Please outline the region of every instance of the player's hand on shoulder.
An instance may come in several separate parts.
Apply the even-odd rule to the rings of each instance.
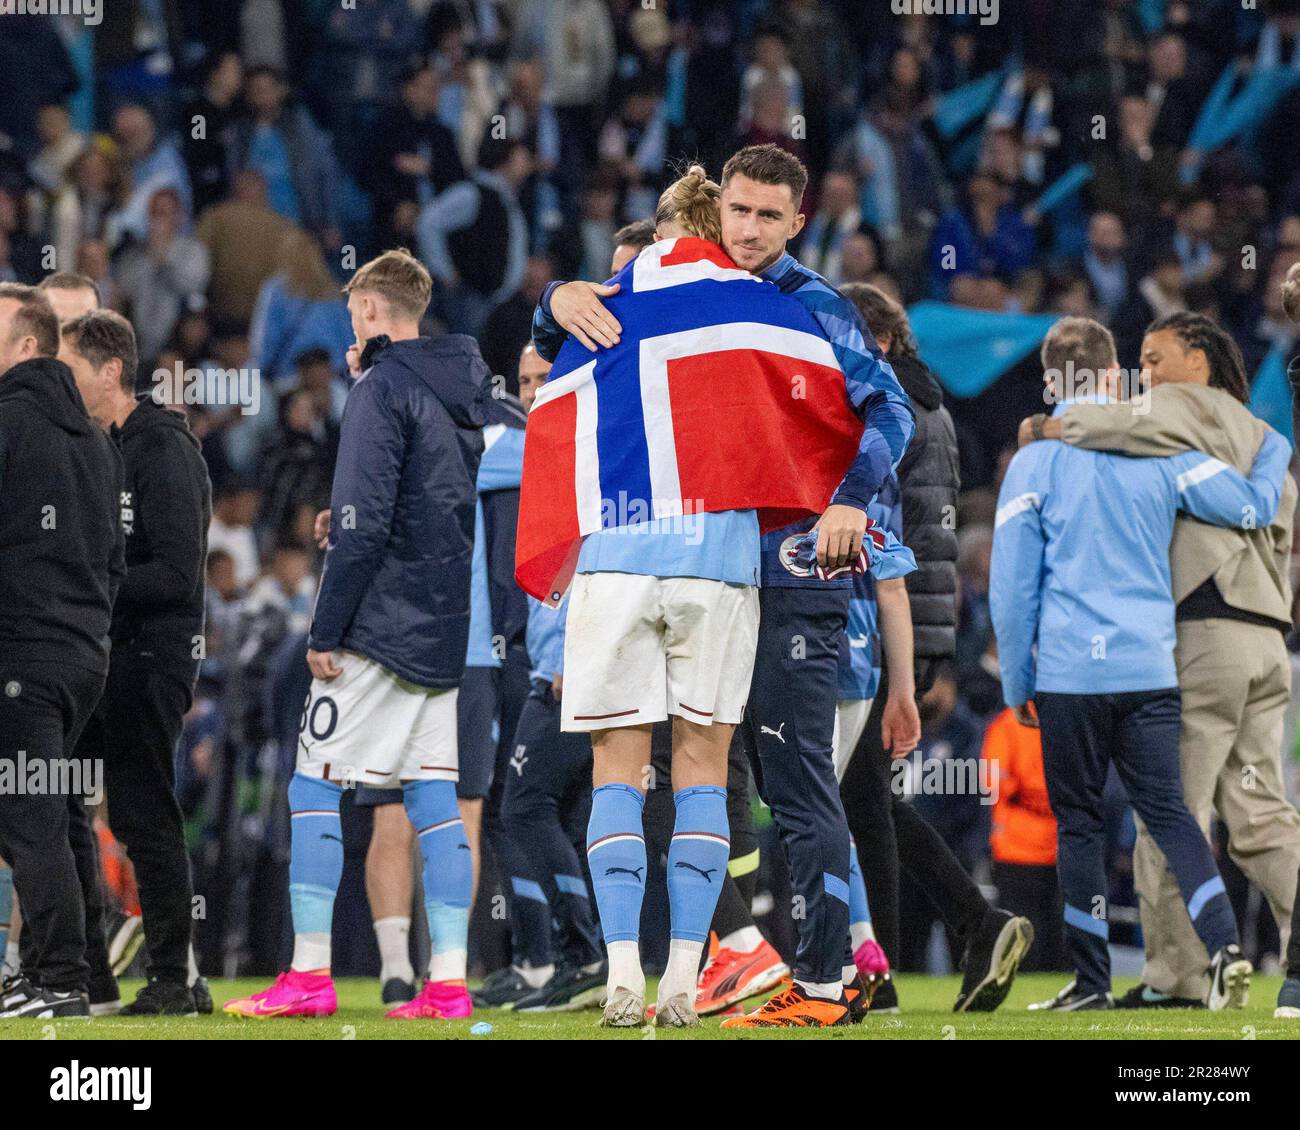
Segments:
[[[621,288],[619,284],[605,285],[574,280],[555,289],[550,300],[552,316],[559,325],[588,349],[595,352],[598,347],[611,347],[619,342],[622,329],[621,324],[604,306],[601,299],[617,294]]]
[[[318,651],[309,649],[307,653],[307,662],[314,678],[328,682],[342,674],[342,668],[335,664],[333,651]]]

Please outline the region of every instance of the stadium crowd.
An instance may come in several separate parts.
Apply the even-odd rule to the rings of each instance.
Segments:
[[[1147,324],[1185,311],[1209,316],[1237,340],[1253,379],[1300,356],[1300,333],[1281,308],[1282,280],[1300,255],[1300,0],[1264,0],[1253,10],[1229,0],[1001,0],[999,15],[897,15],[881,0],[379,0],[144,0],[108,5],[90,46],[53,18],[8,16],[0,33],[0,282],[36,284],[54,271],[82,275],[136,327],[140,393],[167,382],[201,449],[212,485],[204,655],[176,755],[176,787],[203,912],[196,921],[197,964],[206,974],[271,974],[286,965],[289,941],[287,795],[309,675],[303,662],[322,558],[317,515],[329,505],[354,337],[341,285],[379,249],[410,246],[435,283],[425,331],[476,337],[500,400],[525,393],[535,309],[552,279],[605,280],[615,248],[645,246],[644,222],[689,160],[717,175],[733,150],[773,141],[805,161],[810,177],[795,257],[839,289],[868,283],[897,345],[911,337],[903,307],[934,301],[972,312],[1091,317],[1113,330],[1121,364],[1135,368]],[[1068,969],[1051,884],[1018,909],[1007,902],[1017,865],[1050,875],[1056,855],[1050,812],[1026,824],[1006,814],[1011,793],[1043,795],[1041,751],[1003,705],[989,596],[996,502],[1022,419],[1043,408],[1036,349],[963,396],[946,389],[960,475],[950,587],[952,659],[938,664],[921,704],[920,752],[901,774],[907,803],[937,830],[986,897],[1032,917],[1040,939],[1022,969]],[[511,918],[530,909],[510,886],[498,781],[480,792],[485,855],[471,936],[471,967],[481,974],[511,966]],[[337,973],[378,972],[365,855],[381,809],[345,808],[346,868],[335,923]],[[964,949],[918,884],[901,875],[895,969],[956,968]],[[1105,816],[1112,941],[1142,944],[1133,882],[1134,818],[1112,773]],[[794,949],[787,877],[767,812],[755,802],[761,849],[754,918],[788,962]],[[1215,847],[1251,960],[1267,969],[1283,952],[1267,899],[1234,867],[1221,829]],[[491,670],[497,771],[510,759],[516,718],[503,703],[523,633],[493,605],[493,645],[469,666]],[[975,763],[999,762],[1004,800],[925,788],[927,762]],[[139,903],[128,866],[109,868],[123,968],[137,945]],[[1296,800],[1294,709],[1289,711],[1283,750]],[[648,964],[663,965],[667,937],[646,937]],[[101,854],[117,858],[112,833],[100,827]],[[1216,134],[1230,104],[1240,129]],[[489,583],[512,585],[511,561]]]

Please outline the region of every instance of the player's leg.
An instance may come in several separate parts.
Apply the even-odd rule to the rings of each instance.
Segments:
[[[1286,958],[1286,979],[1280,991],[1274,1016],[1280,1019],[1300,1020],[1300,873],[1298,873],[1295,900],[1294,900]]]
[[[1030,1008],[1068,1011],[1114,1007],[1110,994],[1108,903],[1102,802],[1101,798],[1116,726],[1109,695],[1039,693],[1035,700],[1041,728],[1044,770],[1051,806],[1058,825],[1057,865],[1064,905],[1065,935],[1076,978],[1055,997]]]
[[[401,788],[376,789],[358,785],[354,798],[355,805],[373,809],[372,832],[365,863],[365,885],[381,960],[381,1000],[388,1005],[412,1000],[416,994],[416,980],[410,957],[410,938],[413,873],[412,859],[415,833],[404,807]]]
[[[761,591],[762,613],[747,724],[755,728],[760,790],[778,825],[789,866],[799,932],[793,985],[750,1015],[724,1021],[724,1027],[767,1027],[806,1022],[812,1016],[820,1027],[850,1022],[841,987],[849,923],[849,835],[834,770],[833,745],[838,676],[838,643],[847,619],[848,589],[789,589],[772,587]]]
[[[1143,820],[1174,874],[1192,925],[1211,959],[1210,983],[1206,1003],[1211,1009],[1245,1007],[1251,968],[1241,953],[1235,916],[1207,840],[1184,802],[1179,759],[1180,695],[1176,688],[1166,691],[1123,696],[1125,712],[1118,730],[1116,766],[1135,811]]]
[[[13,893],[12,871],[4,860],[0,858],[0,963],[0,981],[10,975],[8,956],[8,944],[12,919],[16,911],[16,906]],[[17,972],[16,961],[12,972]]]

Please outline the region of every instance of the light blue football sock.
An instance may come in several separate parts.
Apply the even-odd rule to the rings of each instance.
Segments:
[[[638,941],[641,911],[647,870],[647,860],[642,821],[644,798],[636,788],[622,784],[610,784],[594,789],[587,838],[587,855],[605,943]]]
[[[725,788],[716,786],[696,786],[675,791],[676,821],[669,849],[667,882],[670,906],[671,939],[696,942],[706,942],[727,867],[730,847]]]
[[[431,941],[430,981],[463,980],[466,975],[468,924],[473,881],[472,858],[457,800],[455,783],[443,780],[425,780],[403,784],[403,798],[407,813],[416,832],[422,858],[426,917]]]

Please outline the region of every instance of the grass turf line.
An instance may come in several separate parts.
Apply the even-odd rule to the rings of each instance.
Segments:
[[[706,1018],[698,1030],[605,1030],[597,1027],[598,1012],[518,1014],[503,1010],[478,1010],[471,1019],[459,1021],[391,1021],[384,1018],[377,979],[349,979],[336,982],[340,1007],[335,1017],[318,1020],[243,1020],[220,1013],[224,1000],[264,989],[266,980],[210,981],[217,1013],[193,1019],[116,1017],[62,1021],[0,1020],[0,1040],[50,1039],[49,1027],[56,1038],[108,1040],[205,1040],[472,1039],[489,1040],[622,1039],[1023,1039],[1042,1040],[1129,1039],[1133,1040],[1294,1039],[1300,1036],[1300,1021],[1273,1020],[1272,1015],[1281,977],[1254,976],[1249,1008],[1239,1011],[1126,1011],[1049,1014],[1026,1012],[1026,1004],[1053,996],[1069,978],[1054,973],[1019,976],[1007,1001],[996,1013],[964,1015],[951,1013],[960,978],[902,975],[897,979],[903,1014],[869,1016],[861,1025],[827,1030],[721,1031],[718,1017]],[[488,1036],[471,1036],[470,1026],[485,1021],[494,1027]],[[122,999],[132,1000],[141,982],[122,982]],[[1115,994],[1126,991],[1133,979],[1118,979]]]

